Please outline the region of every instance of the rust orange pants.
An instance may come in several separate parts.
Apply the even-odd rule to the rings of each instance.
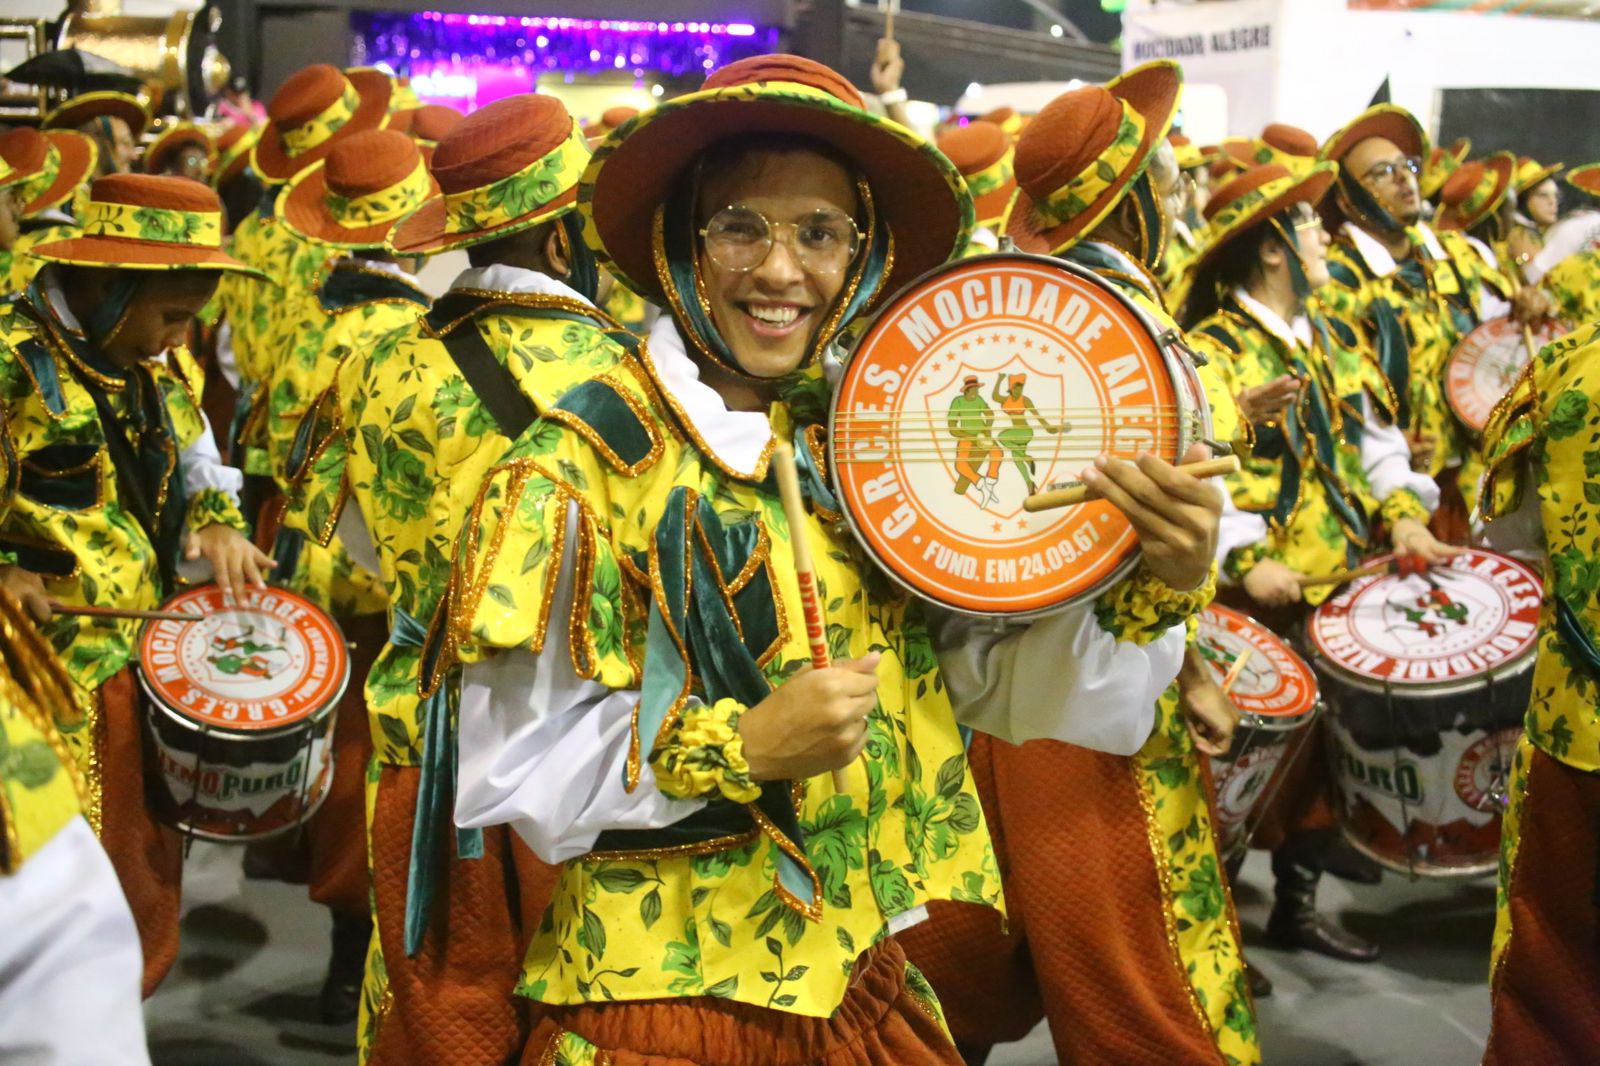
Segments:
[[[448,874],[440,880],[431,923],[417,957],[407,957],[404,946],[405,899],[420,770],[414,767],[381,766],[371,832],[376,929],[387,981],[386,1001],[367,1061],[374,1066],[491,1066],[516,1062],[529,1037],[529,1002],[515,994],[525,950],[554,890],[558,869],[540,862],[508,829],[497,827],[484,831],[485,857],[471,861],[456,858],[451,840]]]
[[[905,954],[891,938],[861,957],[844,1001],[829,1018],[806,1017],[710,997],[556,1007],[534,1006],[540,1017],[521,1060],[522,1066],[545,1066],[566,1060],[556,1057],[556,1043],[564,1033],[572,1033],[598,1050],[597,1062],[609,1066],[961,1066],[961,1060],[929,1007],[908,990],[905,979]]]
[[[1221,1063],[1214,1035],[1195,1011],[1175,946],[1166,941],[1161,877],[1154,858],[1141,794],[1128,759],[1044,740],[1015,747],[979,734],[969,750],[969,762],[1001,864],[1010,929],[1003,934],[997,914],[985,908],[953,903],[930,905],[930,920],[897,935],[909,957],[934,986],[956,1041],[986,1046],[1019,1039],[1046,1017],[1060,1062],[1101,1066]]]

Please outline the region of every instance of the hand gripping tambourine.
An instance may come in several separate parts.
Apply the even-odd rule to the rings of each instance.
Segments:
[[[953,610],[987,616],[1024,616],[1095,596],[1125,575],[1138,559],[1138,539],[1124,515],[1102,500],[1030,514],[1023,501],[1056,483],[1073,481],[1098,453],[1127,457],[1146,451],[1175,464],[1190,444],[1210,437],[1209,409],[1189,354],[1176,333],[1165,333],[1142,309],[1087,271],[1057,259],[1004,252],[950,263],[916,280],[886,306],[857,343],[832,401],[829,455],[847,521],[866,551],[908,590]]]

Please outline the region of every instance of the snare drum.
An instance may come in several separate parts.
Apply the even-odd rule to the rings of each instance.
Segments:
[[[1472,330],[1453,349],[1447,363],[1444,388],[1447,401],[1460,422],[1475,434],[1481,434],[1495,405],[1505,396],[1531,357],[1522,327],[1509,317],[1488,320]],[[1558,321],[1544,321],[1529,331],[1536,351],[1569,331],[1570,327]]]
[[[158,814],[185,833],[222,842],[246,842],[282,833],[306,821],[326,797],[333,774],[332,736],[337,705],[348,680],[351,664],[337,623],[310,602],[286,590],[250,588],[235,607],[226,607],[219,587],[207,584],[181,593],[162,604],[164,610],[198,615],[194,623],[160,620],[145,623],[139,646],[139,675],[152,707],[147,719],[163,788],[157,790]]]
[[[1260,817],[1285,772],[1300,751],[1321,708],[1316,678],[1304,660],[1270,630],[1241,613],[1213,603],[1201,613],[1195,647],[1222,682],[1248,648],[1249,654],[1227,694],[1241,713],[1228,754],[1210,759],[1216,797],[1212,821],[1220,852],[1225,857],[1245,849]]]
[[[1373,575],[1354,582],[1318,608],[1308,624],[1308,640],[1330,709],[1330,735],[1340,822],[1353,845],[1389,868],[1429,877],[1469,876],[1490,872],[1496,867],[1507,775],[1530,695],[1541,595],[1540,576],[1518,560],[1481,550],[1471,550],[1421,576]]]
[[[1136,534],[1121,513],[1104,501],[1030,514],[1022,509],[1026,496],[1076,476],[1101,452],[1126,456],[1145,450],[1174,463],[1191,443],[1210,436],[1209,411],[1196,373],[1176,333],[1166,333],[1136,304],[1086,270],[1053,258],[1008,253],[970,258],[936,269],[895,297],[864,332],[833,395],[828,456],[847,521],[868,554],[909,591],[955,611],[988,616],[1023,617],[1096,595],[1126,574],[1138,558]]]

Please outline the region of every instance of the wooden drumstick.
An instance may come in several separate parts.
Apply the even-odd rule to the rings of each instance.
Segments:
[[[52,601],[51,608],[54,613],[72,616],[85,616],[118,619],[172,621],[188,623],[201,621],[205,616],[183,612],[152,610],[129,610],[83,605],[67,605]]]
[[[1387,572],[1392,564],[1385,562],[1370,564],[1357,568],[1337,571],[1326,575],[1298,575],[1297,580],[1301,589],[1342,584],[1358,578]]]
[[[1029,513],[1076,505],[1086,502],[1089,488],[1081,482],[1071,482],[1064,487],[1051,489],[1028,496],[1023,503],[1023,509]],[[1224,456],[1196,462],[1178,465],[1176,469],[1197,478],[1220,476],[1238,472],[1241,468],[1238,456]]]
[[[1237,681],[1243,670],[1253,654],[1254,649],[1249,646],[1245,646],[1240,653],[1224,677],[1221,683],[1221,688],[1224,694],[1228,693]]]
[[[827,669],[831,664],[824,620],[815,573],[806,533],[805,519],[806,514],[796,470],[796,460],[792,447],[786,442],[780,441],[775,444],[771,460],[790,534],[790,540],[813,669]],[[848,768],[842,767],[831,771],[835,791],[843,793],[848,790]]]

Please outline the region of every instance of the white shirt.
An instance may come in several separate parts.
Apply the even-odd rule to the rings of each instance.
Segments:
[[[565,626],[550,626],[542,653],[508,650],[464,668],[460,697],[456,821],[467,828],[509,824],[545,862],[561,862],[587,853],[605,828],[656,828],[674,823],[704,806],[704,799],[673,799],[660,792],[646,763],[638,786],[631,794],[622,785],[638,691],[616,691],[574,675]],[[1091,602],[1061,609],[1030,623],[1001,624],[930,610],[935,648],[958,722],[1013,742],[1047,737],[1128,756],[1139,749],[1153,729],[1156,698],[1177,675],[1185,647],[1184,626],[1176,626],[1146,646],[1117,640],[1098,626]],[[670,317],[661,319],[652,330],[648,345],[662,385],[724,466],[753,472],[772,435],[765,414],[729,410],[719,394],[704,383]],[[560,618],[572,599],[572,556],[562,556],[551,616]],[[567,546],[577,516],[569,506]]]
[[[1600,247],[1600,211],[1585,209],[1573,213],[1559,220],[1545,233],[1543,246],[1524,266],[1524,273],[1529,284],[1537,284],[1564,259],[1583,250]]]

